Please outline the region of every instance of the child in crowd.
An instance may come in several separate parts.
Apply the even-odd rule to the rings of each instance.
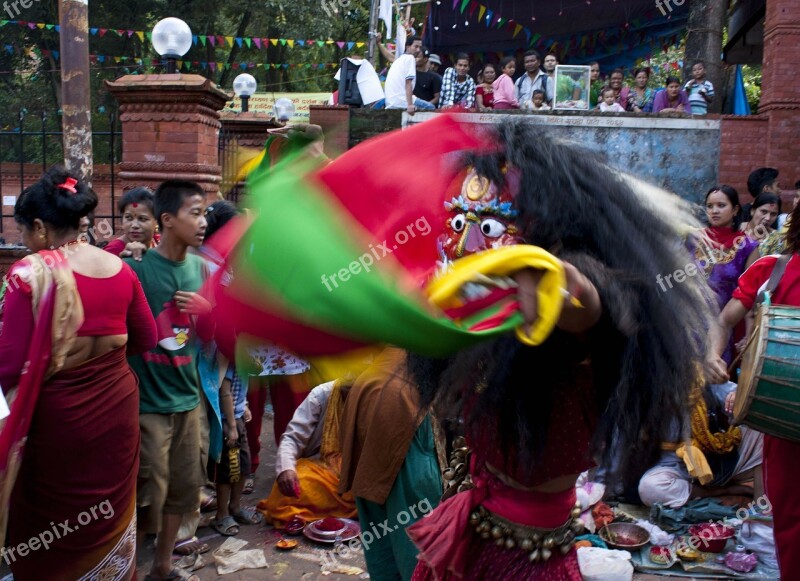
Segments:
[[[220,461],[210,466],[209,475],[217,483],[217,496],[218,506],[215,520],[211,521],[211,527],[224,536],[231,536],[239,533],[239,524],[260,524],[264,518],[258,513],[253,511],[246,511],[241,508],[241,498],[246,477],[250,474],[250,457],[245,424],[253,419],[247,405],[246,397],[247,391],[247,380],[242,380],[230,364],[219,391],[220,404],[223,420],[223,446]]]
[[[138,276],[157,325],[159,342],[151,351],[128,359],[139,380],[141,444],[137,499],[139,535],[142,540],[146,534],[158,534],[151,575],[154,579],[178,577],[172,566],[171,556],[183,515],[197,511],[200,503],[199,491],[204,480],[201,453],[201,423],[204,419],[196,360],[197,352],[196,329],[203,315],[210,312],[210,305],[197,294],[208,271],[202,258],[188,253],[189,247],[197,248],[202,244],[207,224],[204,214],[205,193],[195,182],[170,180],[161,184],[154,195],[153,208],[162,236],[159,246],[143,255],[140,260],[126,259]]]
[[[601,102],[598,107],[601,112],[625,112],[625,109],[617,102],[614,89],[610,88],[607,88],[602,91],[601,98]]]
[[[123,258],[130,257],[140,261],[143,253],[157,245],[160,239],[158,232],[158,227],[153,208],[154,193],[146,187],[138,187],[125,192],[119,204],[119,209],[122,216],[122,224],[123,236],[110,242],[105,248],[105,250]]]
[[[515,95],[513,77],[516,65],[513,57],[505,57],[500,60],[499,66],[501,70],[501,74],[495,80],[492,85],[494,93],[494,109],[519,109],[519,102]]]
[[[538,89],[533,91],[531,102],[527,103],[524,108],[527,109],[537,111],[548,111],[551,109],[545,102],[546,95],[544,91]]]
[[[688,94],[688,98],[691,108],[691,113],[695,115],[705,115],[708,111],[708,106],[713,100],[715,96],[714,88],[712,83],[705,79],[705,67],[703,61],[696,61],[692,67],[692,73],[693,79],[687,82],[684,87],[684,91]]]

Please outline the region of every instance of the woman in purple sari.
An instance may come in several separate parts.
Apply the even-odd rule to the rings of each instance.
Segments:
[[[741,218],[741,209],[737,192],[732,186],[720,185],[709,190],[705,198],[705,207],[709,225],[690,241],[690,248],[694,255],[698,271],[705,276],[711,289],[715,292],[720,310],[727,304],[737,286],[739,277],[758,257],[758,242],[739,230]],[[727,364],[731,363],[734,357],[734,340],[732,337],[723,357]]]

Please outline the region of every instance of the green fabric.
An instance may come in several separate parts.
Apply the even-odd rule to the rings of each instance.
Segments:
[[[200,383],[196,362],[198,343],[194,326],[187,317],[178,313],[173,298],[176,291],[197,292],[203,283],[204,261],[197,256],[189,255],[181,262],[170,261],[154,250],[143,254],[141,262],[130,259],[125,260],[137,274],[159,330],[159,344],[149,352],[129,358],[129,364],[139,378],[140,398],[140,413],[157,413],[164,414],[190,411],[200,403]]]
[[[487,312],[480,312],[458,324],[428,306],[426,297],[412,288],[412,282],[389,257],[385,258],[358,241],[368,239],[362,228],[319,186],[307,176],[314,164],[283,160],[271,171],[255,171],[249,178],[248,185],[257,206],[257,218],[244,236],[233,270],[238,274],[231,285],[255,304],[265,304],[313,327],[335,334],[358,325],[358,338],[366,342],[389,342],[430,356],[442,356],[511,330],[521,323],[521,315],[516,312],[492,329],[474,332],[467,330],[473,323],[484,318]],[[359,260],[368,258],[371,266],[363,267]]]
[[[394,485],[385,503],[381,505],[359,497],[355,498],[364,541],[368,540],[367,531],[373,535],[373,541],[367,546],[365,541],[364,552],[370,578],[375,581],[409,581],[417,563],[418,551],[404,530],[438,505],[442,492],[442,480],[435,449],[433,433],[430,418],[426,417],[420,425],[413,438],[407,455],[395,481]],[[393,532],[384,534],[380,523],[386,524]]]

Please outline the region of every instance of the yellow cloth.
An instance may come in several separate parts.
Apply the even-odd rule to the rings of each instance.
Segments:
[[[713,474],[704,453],[722,454],[731,452],[741,443],[742,435],[739,427],[735,427],[726,432],[711,433],[708,424],[708,412],[706,402],[697,390],[694,397],[696,402],[692,410],[691,417],[692,438],[680,444],[663,443],[661,448],[668,451],[675,451],[678,457],[683,460],[691,477],[697,479],[703,486],[713,481]]]
[[[701,485],[705,485],[709,483],[713,480],[713,474],[705,456],[702,451],[691,442],[687,442],[679,445],[675,451],[678,457],[683,460],[691,477],[697,479]]]
[[[559,319],[565,297],[566,277],[563,263],[550,253],[538,247],[526,245],[515,245],[492,249],[470,255],[453,262],[448,270],[433,280],[426,289],[431,302],[443,309],[460,306],[460,294],[462,287],[466,284],[487,276],[508,276],[526,268],[542,270],[544,274],[537,289],[538,318],[532,326],[531,334],[526,334],[520,325],[516,331],[517,338],[525,344],[533,346],[539,345],[549,336]]]
[[[300,459],[297,463],[296,470],[300,484],[301,493],[299,498],[285,497],[275,483],[269,497],[260,501],[256,507],[264,514],[267,521],[277,528],[284,528],[287,522],[296,516],[308,522],[328,517],[353,518],[357,515],[354,498],[350,492],[340,496],[337,491],[339,484],[339,476],[319,460],[309,459]]]
[[[357,514],[354,497],[349,493],[342,495],[338,493],[341,465],[340,427],[344,401],[342,389],[344,383],[337,381],[329,397],[325,415],[319,460],[302,458],[297,461],[296,471],[301,491],[300,498],[286,497],[281,492],[275,482],[269,497],[260,501],[257,506],[271,524],[277,528],[282,528],[293,518],[297,516],[308,522],[328,517],[353,518]]]

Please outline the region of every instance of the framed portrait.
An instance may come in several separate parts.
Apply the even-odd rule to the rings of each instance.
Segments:
[[[561,110],[573,110],[588,111],[590,107],[590,66],[568,65],[557,65],[555,72],[555,90],[554,109]]]

